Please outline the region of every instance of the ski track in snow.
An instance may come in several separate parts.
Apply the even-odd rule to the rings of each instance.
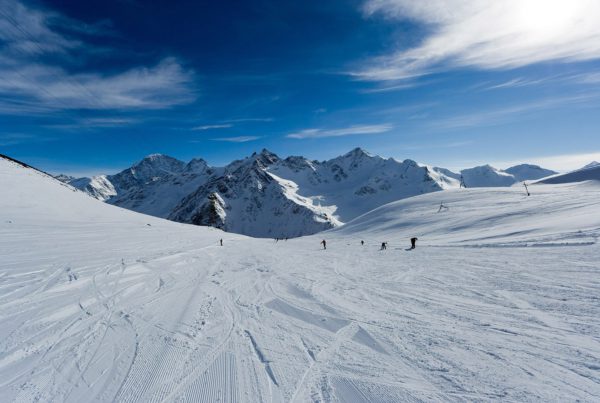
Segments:
[[[598,245],[576,247],[567,256],[560,250],[546,249],[544,255],[519,249],[502,249],[502,256],[481,255],[484,251],[467,248],[422,248],[409,252],[349,247],[310,252],[307,240],[289,241],[284,247],[259,240],[234,243],[235,254],[226,247],[164,256],[141,263],[134,262],[77,270],[78,281],[63,280],[48,288],[56,274],[34,271],[42,286],[17,302],[2,304],[2,325],[1,392],[3,401],[82,401],[255,401],[296,401],[319,400],[365,401],[529,399],[552,400],[558,396],[593,402],[600,394],[599,288]],[[304,252],[311,266],[294,265]],[[50,312],[62,314],[50,322],[44,320]],[[5,287],[12,277],[8,272],[0,280]],[[164,280],[158,289],[156,270]]]
[[[176,224],[116,209],[87,198],[73,202],[74,208],[89,209],[95,220],[72,218],[66,213],[52,221],[46,211],[30,218],[35,201],[9,202],[0,214],[0,402],[60,401],[153,402],[167,401],[258,402],[350,401],[357,402],[432,401],[600,401],[600,246],[596,241],[600,232],[597,228],[553,227],[545,233],[518,230],[518,218],[509,216],[498,224],[520,239],[511,243],[498,234],[467,230],[444,242],[439,232],[419,242],[415,250],[405,252],[406,232],[353,233],[343,230],[281,242],[243,237],[208,229]],[[318,248],[323,236],[329,241],[327,251]],[[383,239],[391,242],[389,250],[378,250]],[[593,207],[591,195],[583,204]]]

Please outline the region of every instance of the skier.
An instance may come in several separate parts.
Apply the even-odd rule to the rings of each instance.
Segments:
[[[364,240],[361,240],[361,246],[364,246]]]
[[[321,243],[323,246],[324,251],[326,248],[326,240],[323,239]]]
[[[381,250],[383,250],[387,249],[387,242],[382,242],[381,247],[380,251]]]
[[[418,239],[417,237],[413,237],[410,239],[411,243],[411,248],[409,249],[415,249],[416,247],[416,242]]]
[[[220,239],[220,246],[223,246],[223,239]]]

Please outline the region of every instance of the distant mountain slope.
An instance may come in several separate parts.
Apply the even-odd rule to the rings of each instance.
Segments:
[[[269,172],[296,183],[301,194],[312,199],[318,204],[335,207],[334,214],[344,222],[384,204],[395,200],[458,186],[458,181],[436,172],[411,160],[400,162],[391,158],[387,159],[372,155],[358,148],[342,156],[324,162],[310,161],[300,157],[290,157],[270,166]]]
[[[201,225],[208,225],[239,233],[262,237],[294,237],[318,232],[340,224],[338,220],[328,213],[331,209],[314,206],[310,199],[303,198],[296,194],[296,188],[293,183],[284,181],[269,174],[268,167],[273,164],[279,162],[279,157],[263,149],[261,154],[256,154],[244,160],[236,161],[226,167],[220,175],[214,175],[192,193],[183,198],[168,217],[173,220]]]
[[[517,182],[516,178],[512,175],[488,165],[481,166],[467,169],[461,171],[464,181],[467,187],[502,187],[511,186]]]
[[[535,183],[550,184],[558,184],[578,182],[593,180],[596,181],[600,181],[600,163],[593,162],[580,169],[568,173],[557,175],[552,176],[541,180]]]
[[[325,161],[313,161],[297,155],[282,159],[267,149],[221,168],[210,167],[203,159],[195,159],[186,163],[165,155],[153,154],[118,174],[76,179],[65,177],[61,179],[96,198],[121,207],[148,214],[181,222],[212,226],[247,235],[265,237],[292,237],[311,234],[334,227],[387,203],[412,196],[459,187],[461,175],[443,168],[429,167],[408,159],[403,161],[372,155],[359,147],[341,156]],[[526,165],[514,168],[520,179],[509,173],[487,166],[465,170],[461,173],[468,187],[495,186],[510,186],[523,178],[539,177],[539,167]]]
[[[529,180],[535,180],[547,177],[553,175],[557,174],[557,172],[547,169],[542,168],[536,165],[526,164],[519,164],[504,170],[504,172],[508,173],[514,176],[517,182]]]

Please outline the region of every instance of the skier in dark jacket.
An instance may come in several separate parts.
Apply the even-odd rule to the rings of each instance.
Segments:
[[[415,249],[416,247],[416,242],[418,239],[417,237],[413,237],[410,239],[411,243],[411,248],[409,249]]]
[[[322,240],[321,243],[323,246],[324,251],[326,248],[326,240]]]
[[[361,246],[364,246],[364,240],[361,240]]]
[[[382,242],[381,247],[380,251],[381,250],[386,250],[387,248],[387,242]]]
[[[220,246],[223,246],[223,239],[220,239]]]

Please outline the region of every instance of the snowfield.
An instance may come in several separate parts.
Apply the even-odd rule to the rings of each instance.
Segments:
[[[591,181],[576,184],[532,185],[530,198],[519,188],[460,189],[431,193],[386,205],[336,229],[313,236],[278,242],[225,233],[217,229],[181,224],[143,215],[100,202],[37,171],[0,158],[0,401],[121,401],[280,402],[332,401],[351,402],[443,401],[600,401],[600,184]],[[415,250],[407,251],[410,236],[420,237]],[[327,239],[327,251],[318,246],[322,238]],[[380,252],[379,245],[388,240],[388,249]]]

